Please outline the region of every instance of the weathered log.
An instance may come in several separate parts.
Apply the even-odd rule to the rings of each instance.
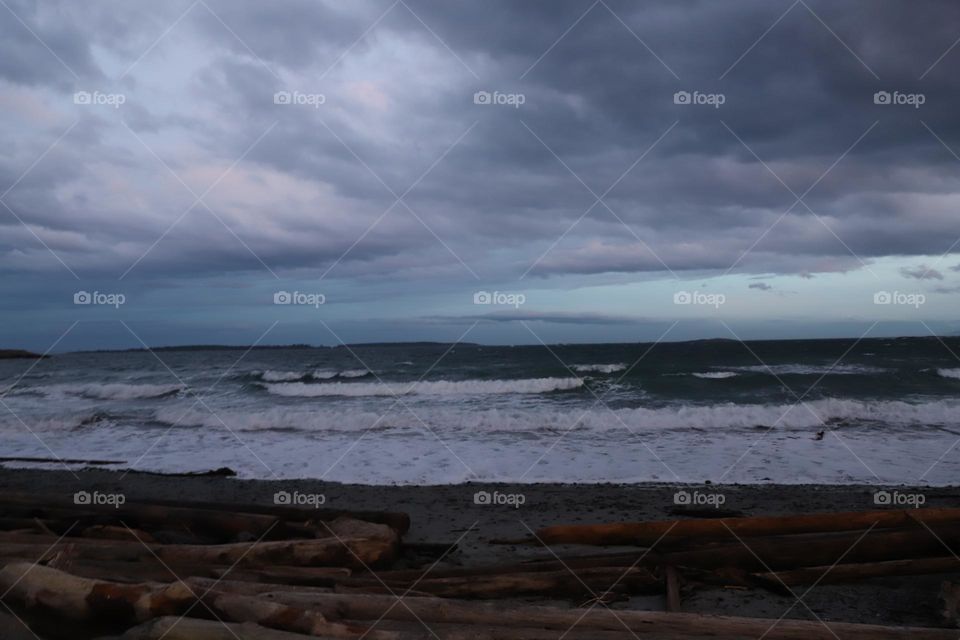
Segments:
[[[406,596],[399,605],[395,596],[354,594],[290,593],[281,591],[261,595],[274,601],[322,611],[331,619],[335,616],[358,621],[384,619],[416,622],[514,626],[519,629],[537,627],[562,631],[572,628],[615,631],[623,632],[625,638],[633,638],[636,633],[646,638],[660,634],[664,637],[766,638],[770,640],[833,640],[837,638],[863,640],[955,640],[956,631],[846,623],[791,620],[785,619],[778,622],[769,619],[625,610],[613,610],[597,607],[588,611],[547,607],[520,607],[497,604],[453,601],[441,598]]]
[[[309,540],[305,539],[219,545],[168,545],[160,547],[158,554],[162,559],[184,563],[219,564],[250,566],[288,565],[293,566],[346,566],[356,568],[374,567],[393,561],[399,548],[399,537],[390,526],[341,518],[331,523],[323,523],[329,537]]]
[[[209,589],[253,596],[279,591],[291,593],[333,593],[332,589],[321,587],[315,587],[263,582],[251,582],[226,578],[220,578],[216,579],[192,576],[183,580],[195,590],[205,591]]]
[[[237,581],[282,583],[293,585],[324,587],[332,587],[338,582],[350,577],[353,572],[347,567],[298,567],[274,566],[260,569],[254,569],[231,567],[213,568],[207,573],[214,577],[229,577]]]
[[[122,504],[100,506],[76,502],[73,496],[55,495],[57,496],[0,492],[0,504],[7,515],[60,518],[96,516],[117,524],[123,522],[130,526],[149,530],[156,527],[165,529],[179,528],[224,539],[232,539],[241,534],[253,535],[258,538],[277,529],[281,519],[273,515],[258,513],[247,513],[238,508],[218,510],[188,507],[181,503],[163,504],[126,501]],[[278,529],[277,536],[283,532]]]
[[[394,560],[399,548],[399,538],[393,529],[385,525],[342,519],[324,524],[324,529],[329,535],[325,538],[208,545],[162,545],[82,538],[65,538],[59,541],[48,536],[0,535],[0,557],[29,559],[35,561],[42,561],[64,553],[74,558],[90,560],[113,560],[136,561],[156,556],[165,562],[173,564],[224,565],[229,566],[236,564],[245,567],[282,565],[301,566],[347,566],[357,568],[375,567]]]
[[[936,528],[936,535],[922,527],[914,530],[873,530],[868,533],[858,531],[824,534],[809,534],[760,537],[721,543],[705,543],[694,549],[660,554],[659,562],[699,568],[724,567],[737,567],[753,571],[765,571],[833,564],[838,561],[849,563],[872,562],[942,555],[945,544],[952,545],[960,541],[960,527]]]
[[[151,556],[132,562],[104,560],[88,560],[71,558],[65,553],[47,563],[47,566],[71,573],[80,577],[124,583],[154,582],[159,583],[168,583],[176,581],[186,576],[199,576],[213,579],[229,572],[230,567],[219,565],[202,566],[194,564],[187,565],[164,563]]]
[[[68,619],[82,621],[112,621],[118,624],[131,624],[166,615],[204,615],[205,611],[218,618],[234,622],[254,622],[266,627],[314,635],[324,635],[341,638],[354,638],[368,631],[365,627],[329,622],[320,612],[249,596],[208,590],[198,593],[185,582],[178,582],[168,585],[151,585],[145,583],[130,585],[81,578],[56,569],[24,563],[12,563],[0,570],[0,589],[19,604],[28,608],[37,607]],[[385,640],[393,635],[370,632],[368,636]]]
[[[757,577],[792,586],[818,583],[827,584],[847,582],[887,576],[922,575],[960,572],[960,560],[953,556],[940,557],[843,564],[832,566],[817,566],[770,573],[758,573]]]
[[[921,509],[807,514],[795,516],[762,516],[758,517],[660,521],[580,525],[558,525],[538,529],[535,537],[523,540],[530,544],[640,545],[650,545],[658,541],[680,540],[690,542],[711,538],[729,538],[731,530],[739,537],[864,530],[874,526],[878,529],[912,527],[923,527],[918,522],[934,525],[947,523],[960,524],[960,508],[927,508]]]

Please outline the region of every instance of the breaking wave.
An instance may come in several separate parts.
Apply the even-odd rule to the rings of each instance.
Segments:
[[[611,434],[620,438],[626,428],[637,433],[689,429],[722,433],[769,428],[788,431],[822,429],[825,424],[836,427],[885,425],[903,427],[920,427],[956,424],[960,401],[948,400],[914,404],[899,401],[867,402],[844,399],[826,399],[798,405],[761,404],[749,405],[719,404],[702,406],[678,405],[656,408],[593,409],[575,414],[552,407],[533,410],[488,409],[478,410],[462,406],[430,407],[418,408],[416,417],[402,407],[383,413],[372,411],[341,409],[322,410],[299,408],[272,407],[257,411],[220,411],[216,417],[202,407],[185,410],[181,407],[165,407],[156,412],[155,419],[164,424],[222,429],[221,419],[232,429],[256,431],[331,432],[394,429],[422,431],[422,420],[439,432],[453,431],[469,435],[500,432],[519,433],[564,433],[568,430]]]
[[[615,364],[576,364],[572,366],[572,369],[578,372],[592,372],[608,374],[625,370],[628,365],[621,363]]]
[[[339,370],[323,369],[319,369],[309,372],[285,371],[278,371],[270,370],[254,373],[255,377],[260,380],[266,382],[303,382],[314,380],[349,379],[365,377],[373,373],[366,369]]]

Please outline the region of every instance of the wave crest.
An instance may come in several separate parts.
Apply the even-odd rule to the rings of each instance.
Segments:
[[[327,380],[339,378],[347,379],[364,377],[368,375],[372,375],[372,372],[366,369],[332,370],[330,369],[320,369],[309,372],[267,370],[262,372],[256,372],[255,374],[258,379],[265,382],[304,382],[312,380]]]
[[[572,369],[578,372],[592,372],[608,374],[625,370],[627,365],[623,363],[618,363],[614,364],[578,364],[572,365]]]

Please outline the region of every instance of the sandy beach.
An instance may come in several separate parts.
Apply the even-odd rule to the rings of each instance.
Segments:
[[[231,504],[273,504],[275,493],[284,491],[292,495],[323,497],[325,507],[343,509],[395,510],[410,514],[412,526],[404,541],[457,546],[439,561],[437,568],[507,562],[530,558],[597,553],[597,548],[557,545],[552,547],[490,544],[490,540],[523,538],[539,527],[565,523],[593,523],[676,518],[682,512],[673,499],[677,491],[723,497],[721,514],[778,515],[875,509],[873,486],[747,485],[696,486],[661,484],[611,485],[560,485],[556,484],[500,485],[472,484],[416,487],[352,485],[304,481],[271,481],[210,477],[181,477],[88,470],[74,472],[25,469],[0,469],[0,490],[62,495],[81,491],[123,494],[127,500],[166,500]],[[758,590],[706,587],[684,596],[684,611],[775,618],[815,619],[813,613],[825,620],[927,626],[937,625],[937,594],[940,582],[952,576],[878,578],[853,585],[820,585],[795,591],[802,600]],[[925,506],[957,506],[960,488],[895,488],[902,495],[919,495]],[[662,597],[646,596],[615,604],[617,608],[663,610]],[[515,504],[475,504],[475,493],[484,491],[499,496],[490,500],[511,501]]]

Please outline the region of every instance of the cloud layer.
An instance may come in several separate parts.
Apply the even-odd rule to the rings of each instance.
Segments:
[[[955,40],[960,6],[948,0],[913,3],[735,0],[730,2],[510,1],[458,4],[434,0],[257,3],[244,0],[163,3],[8,0],[0,28],[0,128],[7,146],[0,162],[0,271],[25,277],[175,281],[226,275],[263,278],[310,277],[354,283],[393,281],[412,288],[526,280],[557,286],[585,277],[683,278],[727,273],[810,275],[859,271],[883,256],[937,256],[955,250],[960,169]],[[915,279],[944,278],[932,263],[902,274]]]

